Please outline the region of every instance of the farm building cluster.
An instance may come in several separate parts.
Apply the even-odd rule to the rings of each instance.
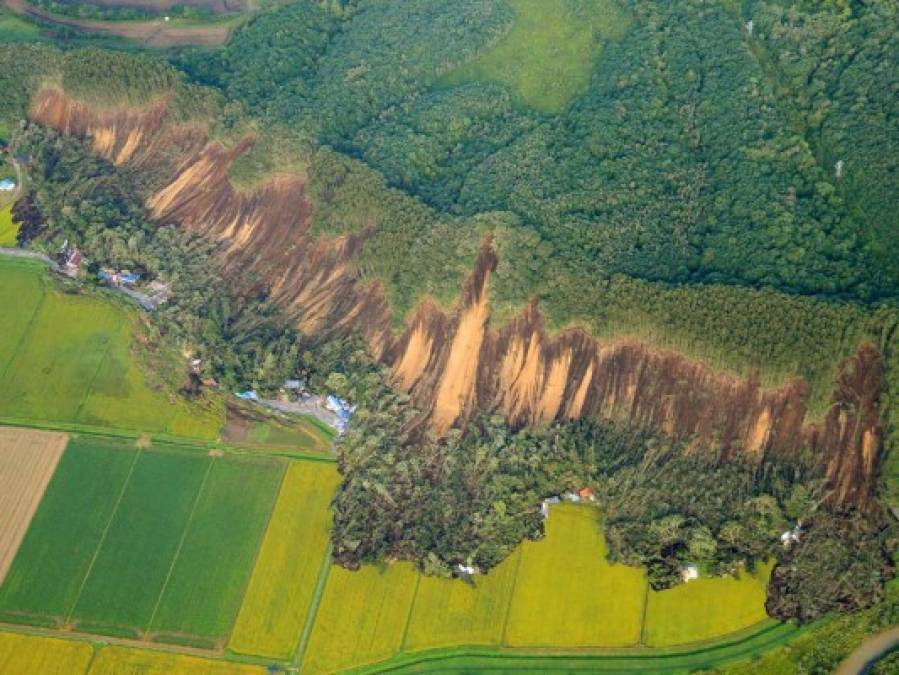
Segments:
[[[96,277],[99,282],[128,296],[135,300],[144,308],[148,310],[155,310],[171,298],[171,292],[167,284],[158,279],[151,279],[140,273],[127,269],[99,268],[96,272]],[[91,269],[87,259],[76,246],[70,246],[67,240],[61,249],[58,260],[58,269],[63,273],[72,278],[83,278],[87,271]]]
[[[282,413],[310,415],[318,419],[334,429],[340,434],[345,431],[356,409],[351,403],[333,394],[323,396],[306,391],[305,384],[302,380],[286,380],[280,389],[278,397],[274,399],[264,398],[254,388],[235,392],[235,396],[242,400],[259,404]]]

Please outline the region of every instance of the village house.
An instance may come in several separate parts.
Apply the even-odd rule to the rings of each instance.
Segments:
[[[681,570],[681,577],[683,582],[685,583],[699,578],[699,570],[697,566],[692,564],[688,565]]]

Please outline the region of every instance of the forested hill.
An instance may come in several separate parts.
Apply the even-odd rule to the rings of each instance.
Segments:
[[[894,571],[895,523],[883,505],[898,503],[899,265],[892,254],[897,228],[896,2],[652,2],[645,0],[303,0],[266,12],[237,31],[226,48],[134,56],[97,49],[0,48],[1,113],[35,179],[27,201],[37,212],[31,245],[57,251],[66,237],[95,257],[165,273],[166,245],[182,249],[171,260],[195,262],[179,237],[158,237],[154,226],[175,224],[220,253],[221,269],[204,256],[198,263],[229,278],[203,330],[169,333],[205,354],[239,342],[229,304],[250,289],[252,302],[237,306],[238,319],[266,306],[272,320],[254,331],[228,381],[273,386],[308,344],[296,328],[318,340],[316,381],[360,406],[338,450],[343,482],[334,501],[334,556],[348,567],[385,557],[416,560],[428,572],[447,575],[461,563],[489,569],[526,537],[541,536],[540,499],[588,483],[601,495],[612,557],[648,567],[654,585],[671,585],[691,560],[723,574],[776,557],[768,605],[775,616],[809,618],[874,603]],[[800,519],[808,532],[800,546],[783,548],[779,536]],[[192,283],[183,285],[186,309],[211,307]]]
[[[894,112],[899,76],[899,21],[896,1],[711,1],[657,2],[649,0],[460,0],[454,3],[412,0],[400,3],[344,2],[336,12],[333,3],[296,3],[261,18],[237,33],[225,51],[184,53],[175,62],[199,82],[212,84],[271,119],[302,126],[321,140],[376,167],[392,183],[449,213],[466,214],[509,209],[540,234],[538,253],[555,261],[533,288],[537,294],[559,284],[556,277],[619,273],[654,280],[766,285],[791,292],[871,300],[892,296],[899,288],[899,264],[892,252],[899,243],[899,173],[899,123]],[[533,17],[524,27],[515,14]]]

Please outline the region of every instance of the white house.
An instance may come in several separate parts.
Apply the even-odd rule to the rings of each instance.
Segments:
[[[686,583],[692,580],[699,578],[699,571],[697,565],[688,565],[682,569],[681,572],[682,581]]]
[[[12,191],[16,189],[16,182],[10,178],[5,178],[2,180],[0,180],[0,191]]]

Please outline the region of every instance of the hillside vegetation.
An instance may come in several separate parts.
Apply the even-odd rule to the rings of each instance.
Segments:
[[[865,343],[884,361],[885,375],[880,397],[886,454],[872,507],[863,512],[831,506],[818,457],[801,447],[791,457],[754,462],[730,453],[696,453],[690,439],[672,440],[656,429],[626,429],[616,422],[559,420],[539,429],[514,429],[487,414],[439,439],[422,427],[420,411],[347,335],[335,336],[313,356],[261,282],[238,276],[231,290],[215,282],[222,271],[208,241],[150,221],[141,203],[164,178],[96,159],[83,143],[31,125],[18,132],[13,147],[30,158],[37,180],[22,209],[20,239],[48,249],[71,237],[95,260],[137,267],[178,280],[177,301],[160,315],[159,335],[202,353],[222,381],[272,387],[301,369],[359,405],[355,422],[338,449],[343,482],[334,501],[334,556],[350,568],[389,557],[415,561],[427,573],[446,576],[460,563],[497,567],[523,539],[543,536],[539,499],[586,482],[602,491],[610,557],[644,567],[654,588],[672,586],[682,566],[696,560],[718,574],[775,560],[767,609],[777,616],[809,620],[833,611],[858,609],[884,597],[884,582],[894,574],[895,524],[880,502],[896,499],[897,299],[899,272],[892,255],[896,226],[895,92],[897,7],[895,2],[592,2],[560,1],[535,22],[532,3],[489,0],[374,2],[293,2],[248,24],[222,49],[171,52],[171,68],[152,59],[88,50],[63,53],[51,48],[0,51],[10,92],[0,111],[13,125],[40,86],[55,86],[92,106],[170,104],[173,118],[232,146],[248,131],[259,141],[231,170],[246,191],[283,171],[301,174],[311,209],[309,233],[321,241],[353,233],[361,243],[351,266],[360,283],[379,282],[397,328],[426,297],[451,308],[486,241],[498,261],[488,289],[494,325],[501,325],[534,298],[554,329],[578,324],[598,339],[633,338],[745,377],[757,371],[765,388],[804,379],[814,421],[841,403],[831,398],[838,368]],[[810,529],[801,546],[785,550],[778,535],[799,520]],[[587,49],[561,49],[560,36]]]

